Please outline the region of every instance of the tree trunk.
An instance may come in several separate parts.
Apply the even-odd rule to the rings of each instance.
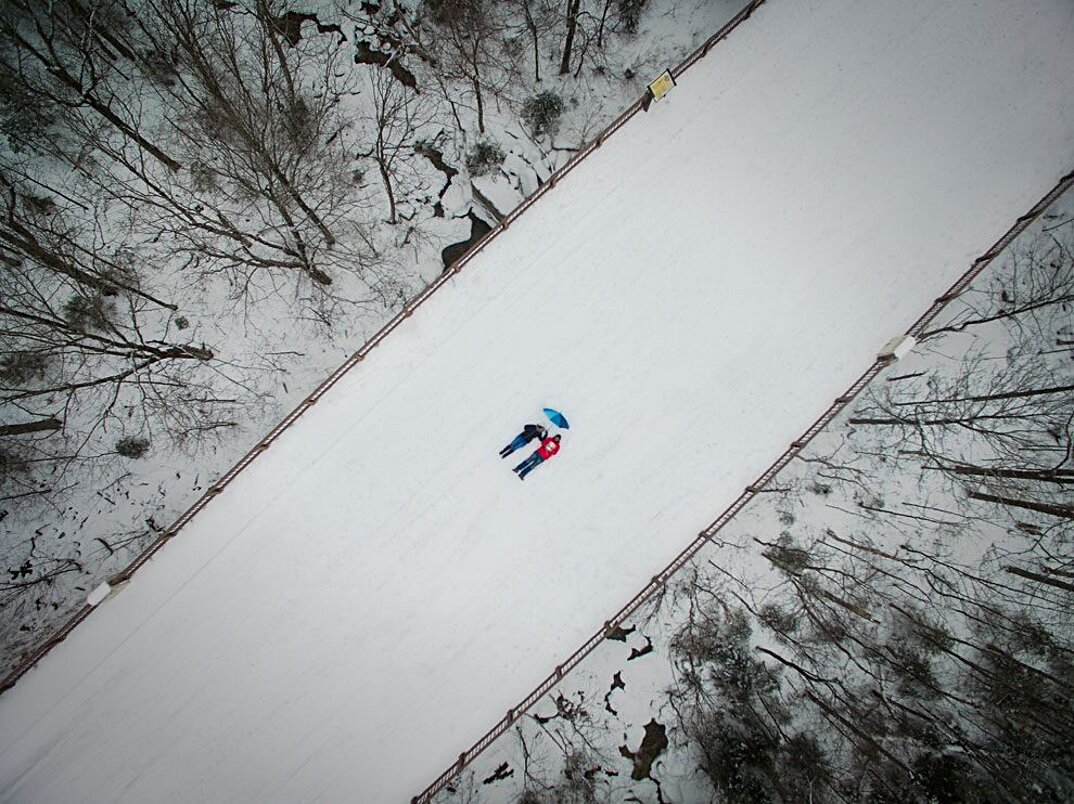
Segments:
[[[88,273],[58,254],[54,249],[47,249],[40,244],[30,231],[10,217],[6,222],[7,229],[0,229],[0,243],[4,243],[40,264],[85,286],[101,292],[114,288],[118,288],[146,299],[162,307],[177,311],[177,306],[154,297],[128,284],[115,280],[106,280],[98,276]]]
[[[478,118],[479,133],[484,134],[485,132],[483,113],[484,109],[483,104],[483,98],[480,83],[475,73],[472,83],[475,94]]]
[[[958,466],[946,466],[924,467],[957,475],[1030,480],[1053,483],[1063,485],[1074,484],[1074,472],[1059,470],[1027,470],[985,467],[969,465],[960,465]]]
[[[847,423],[851,425],[899,426],[932,426],[955,425],[986,420],[1005,418],[1018,418],[1014,416],[997,414],[993,415],[971,415],[932,419],[855,417],[847,419]]]
[[[994,394],[943,399],[923,400],[893,403],[897,406],[908,406],[965,402],[989,401],[1022,398],[1062,393],[1069,393],[1074,391],[1074,384],[1056,386],[1045,388],[1005,392]]]
[[[377,159],[378,167],[382,177],[389,203],[390,213],[389,222],[392,226],[398,223],[396,201],[393,190],[390,174],[383,159]]]
[[[1059,580],[1053,579],[1043,575],[1026,570],[1011,566],[1003,567],[1007,572],[1027,579],[1036,581],[1053,587],[1062,589],[1070,592],[1074,592],[1074,584]]]
[[[597,45],[598,49],[603,49],[603,35],[607,18],[610,8],[612,0],[605,0],[598,28],[597,37]]]
[[[972,499],[1000,504],[1006,506],[1031,510],[1066,519],[1074,519],[1074,506],[1069,506],[1045,503],[1029,500],[1022,500],[1014,498],[969,491],[968,496]]]
[[[293,78],[288,60],[277,35],[278,27],[277,22],[272,16],[267,4],[267,0],[257,0],[257,12],[267,37],[270,41],[278,60],[280,72],[282,73],[287,87],[289,104],[293,107],[296,101],[296,93]]]
[[[126,59],[133,62],[137,60],[137,54],[115,34],[106,29],[95,28],[93,33]],[[78,16],[88,25],[94,14],[79,0],[67,0],[74,14]]]
[[[577,24],[577,20],[580,4],[580,0],[567,0],[567,30],[563,53],[559,71],[559,75],[567,75],[570,71],[571,58]]]
[[[538,30],[530,9],[530,0],[523,0],[522,6],[526,24],[532,38],[535,74],[535,83],[541,83],[540,68],[540,58]]]
[[[60,429],[62,425],[60,421],[54,418],[47,418],[31,422],[19,424],[0,426],[0,436],[20,435],[38,432],[53,431]]]

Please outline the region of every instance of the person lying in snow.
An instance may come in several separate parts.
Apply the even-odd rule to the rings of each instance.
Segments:
[[[514,438],[512,442],[500,451],[500,457],[505,458],[516,450],[520,449],[535,438],[539,439],[543,441],[547,436],[546,430],[539,425],[530,423],[525,425],[522,432]]]
[[[533,453],[525,460],[513,469],[518,475],[520,480],[524,480],[526,475],[539,465],[553,456],[559,451],[561,436],[558,434],[550,438],[546,438],[537,450]]]

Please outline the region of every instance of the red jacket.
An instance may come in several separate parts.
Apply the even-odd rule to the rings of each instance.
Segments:
[[[560,444],[556,441],[554,437],[549,437],[542,442],[538,450],[538,454],[545,460],[547,460],[557,453],[560,448]]]

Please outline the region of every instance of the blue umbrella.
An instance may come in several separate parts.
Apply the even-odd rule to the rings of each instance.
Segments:
[[[554,425],[563,429],[569,429],[569,424],[563,414],[554,409],[544,407],[543,412]]]

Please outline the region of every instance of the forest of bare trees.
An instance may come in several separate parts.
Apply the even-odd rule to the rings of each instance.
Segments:
[[[1074,374],[1071,370],[1074,287],[1074,222],[1061,219],[1013,250],[988,286],[966,292],[950,319],[926,333],[917,349],[929,355],[927,370],[890,373],[853,407],[841,436],[803,458],[808,470],[794,486],[781,492],[780,530],[772,535],[752,535],[752,545],[769,567],[762,585],[712,565],[695,570],[688,582],[696,607],[669,647],[678,671],[670,699],[712,785],[729,801],[1066,801],[1074,792],[1074,629],[1071,538],[1074,533]],[[828,500],[827,515],[796,516],[798,494]]]

